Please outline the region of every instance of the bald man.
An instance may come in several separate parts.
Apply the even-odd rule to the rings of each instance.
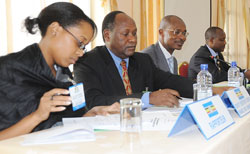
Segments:
[[[167,72],[171,72],[173,74],[178,74],[177,69],[178,71],[178,66],[176,58],[173,56],[174,50],[181,50],[181,49],[183,45],[186,40],[188,33],[186,29],[186,26],[183,20],[177,16],[173,15],[169,15],[164,17],[161,21],[159,28],[158,35],[158,41],[154,44],[143,50],[141,51],[144,53],[149,54],[151,58],[152,58],[155,65],[160,69]]]
[[[188,73],[188,77],[193,80],[196,80],[197,76],[197,75],[200,71],[200,64],[208,64],[208,71],[212,74],[213,82],[213,83],[217,83],[223,81],[227,81],[228,77],[227,76],[228,69],[231,67],[226,63],[218,60],[217,59],[223,60],[224,62],[224,58],[221,52],[223,52],[226,44],[226,35],[222,28],[216,27],[210,27],[206,30],[205,35],[205,39],[206,43],[205,45],[200,47],[194,54],[191,59],[189,65]],[[250,79],[250,71],[248,70],[242,70],[244,73],[246,78]],[[214,59],[210,57],[215,57]]]

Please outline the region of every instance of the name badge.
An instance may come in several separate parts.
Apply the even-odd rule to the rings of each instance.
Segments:
[[[84,88],[82,83],[81,83],[74,85],[70,87],[69,88],[70,95],[72,100],[72,105],[73,111],[75,111],[86,106],[85,96],[84,92]]]
[[[207,140],[211,138],[225,129],[234,123],[233,119],[227,109],[220,97],[220,96],[216,95],[216,96],[206,98],[196,102],[189,104],[186,105],[179,116],[175,124],[168,135],[169,137],[191,126],[196,124],[199,128],[200,131]]]
[[[227,107],[231,107],[234,108],[239,116],[242,117],[248,113],[250,112],[250,97],[247,91],[244,86],[240,86],[242,87],[237,88],[224,92],[222,96],[222,100],[223,100]]]

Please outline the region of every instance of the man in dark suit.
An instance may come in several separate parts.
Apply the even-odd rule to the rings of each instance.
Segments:
[[[211,27],[206,30],[205,35],[206,44],[205,45],[200,47],[197,51],[192,57],[189,64],[188,75],[188,77],[192,79],[192,80],[196,80],[197,76],[197,75],[200,71],[200,64],[208,64],[208,70],[212,75],[213,79],[213,83],[217,83],[223,81],[227,81],[227,75],[228,69],[231,67],[225,62],[223,62],[224,58],[221,52],[223,52],[226,44],[226,37],[225,33],[221,28],[217,27]],[[245,71],[245,77],[249,78],[249,75],[250,71]]]
[[[174,50],[181,50],[181,49],[183,45],[186,40],[188,33],[186,29],[186,26],[183,20],[177,16],[173,15],[169,15],[164,17],[161,21],[159,28],[158,35],[159,40],[154,44],[143,50],[141,51],[144,53],[149,54],[154,62],[155,65],[160,69],[165,71],[170,72],[173,74],[178,74],[178,64],[176,58],[173,56]]]
[[[147,107],[151,104],[155,105],[174,106],[178,106],[178,100],[176,96],[191,97],[193,92],[192,85],[192,81],[182,77],[157,69],[152,60],[148,55],[136,52],[135,51],[137,40],[137,29],[134,20],[121,11],[114,11],[105,16],[102,26],[103,39],[105,43],[105,46],[99,46],[87,53],[77,61],[74,67],[74,75],[76,82],[83,82],[87,105],[90,108],[101,105],[109,105],[123,98],[132,97],[141,98],[143,102],[143,107]],[[126,61],[126,66],[120,65],[121,61],[123,65]]]

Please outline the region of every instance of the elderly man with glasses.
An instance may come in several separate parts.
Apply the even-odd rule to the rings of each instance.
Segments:
[[[173,74],[178,74],[177,69],[178,71],[178,66],[176,58],[172,55],[175,49],[176,50],[181,50],[182,47],[188,35],[184,21],[180,18],[174,15],[169,15],[164,17],[161,21],[159,28],[159,34],[158,41],[154,44],[143,50],[142,51],[142,52],[150,55],[154,62],[157,67],[162,70],[167,72],[171,72]]]

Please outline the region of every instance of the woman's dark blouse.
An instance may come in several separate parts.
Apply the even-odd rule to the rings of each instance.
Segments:
[[[66,68],[59,67],[62,73],[60,74],[57,73],[58,78],[54,77],[50,69],[43,56],[38,44],[32,44],[19,52],[0,57],[0,131],[11,126],[21,120],[21,119],[35,111],[38,107],[40,100],[44,93],[55,88],[62,88],[66,89],[73,84],[61,80],[63,79],[59,76],[68,76],[72,78],[71,72]],[[50,114],[49,118],[38,125],[33,131],[49,128],[54,124],[59,121],[64,117],[82,116],[84,114],[84,110],[79,110],[75,112],[72,111],[72,106],[68,106],[66,110],[62,112],[54,112]]]

